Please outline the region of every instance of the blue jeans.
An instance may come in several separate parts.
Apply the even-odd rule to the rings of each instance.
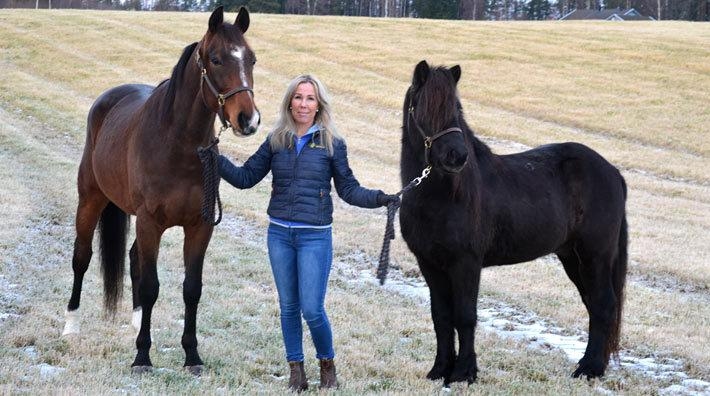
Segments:
[[[332,261],[332,231],[329,227],[324,229],[304,228],[290,228],[269,224],[267,242],[271,265],[279,298],[281,326],[286,352],[286,361],[303,361],[302,328],[301,314],[308,325],[316,351],[316,359],[330,359],[334,357],[334,353],[331,328],[325,310],[324,303],[328,279]]]

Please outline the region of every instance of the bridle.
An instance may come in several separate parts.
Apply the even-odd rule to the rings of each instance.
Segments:
[[[424,140],[424,152],[426,169],[430,170],[432,166],[429,160],[429,154],[434,141],[450,133],[455,132],[463,133],[462,129],[457,126],[450,127],[440,131],[430,136],[427,135],[414,118],[414,111],[415,109],[412,101],[413,93],[412,87],[409,88],[409,102],[407,112],[408,112],[407,119],[407,129],[410,130],[410,119],[412,120],[414,125]]]
[[[206,107],[207,103],[204,97],[203,86],[203,82],[206,83],[209,89],[216,98],[218,105],[218,109],[217,113],[222,124],[222,128],[219,132],[221,135],[221,132],[232,127],[231,123],[224,116],[224,105],[226,100],[232,96],[244,91],[250,92],[253,97],[253,90],[248,87],[236,87],[223,94],[218,91],[210,79],[199,54],[199,46],[195,51],[196,62],[198,67],[200,68],[201,75],[200,86],[200,92]]]

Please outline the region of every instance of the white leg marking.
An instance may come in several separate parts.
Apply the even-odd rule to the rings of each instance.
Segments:
[[[65,316],[66,322],[62,334],[64,336],[72,334],[76,334],[80,333],[80,319],[78,309],[73,311],[66,311]]]
[[[142,308],[138,308],[134,310],[133,310],[131,323],[132,327],[136,330],[136,334],[140,331],[142,319]]]

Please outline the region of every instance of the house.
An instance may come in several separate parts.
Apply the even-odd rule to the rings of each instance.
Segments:
[[[626,21],[630,20],[643,21],[654,20],[656,19],[650,16],[645,16],[641,14],[633,8],[623,10],[619,8],[607,9],[597,10],[583,9],[581,10],[577,9],[570,12],[561,17],[560,20],[598,20],[621,21]]]

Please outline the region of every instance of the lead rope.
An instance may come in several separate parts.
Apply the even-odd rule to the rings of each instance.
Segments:
[[[390,201],[387,206],[387,220],[385,232],[376,275],[380,282],[380,286],[384,284],[388,273],[390,253],[390,241],[395,238],[394,225],[394,218],[400,206],[399,201]],[[400,197],[406,192],[419,185],[429,174],[431,170],[431,166],[427,166],[422,172],[421,176],[414,179],[405,187],[395,195]]]
[[[201,214],[204,221],[215,226],[221,222],[222,216],[222,206],[219,194],[219,188],[220,178],[218,166],[218,158],[219,154],[217,148],[221,134],[226,128],[222,127],[218,132],[217,137],[213,138],[207,147],[198,147],[198,156],[202,165],[203,185],[203,192]],[[218,215],[215,221],[215,203],[218,209]]]

